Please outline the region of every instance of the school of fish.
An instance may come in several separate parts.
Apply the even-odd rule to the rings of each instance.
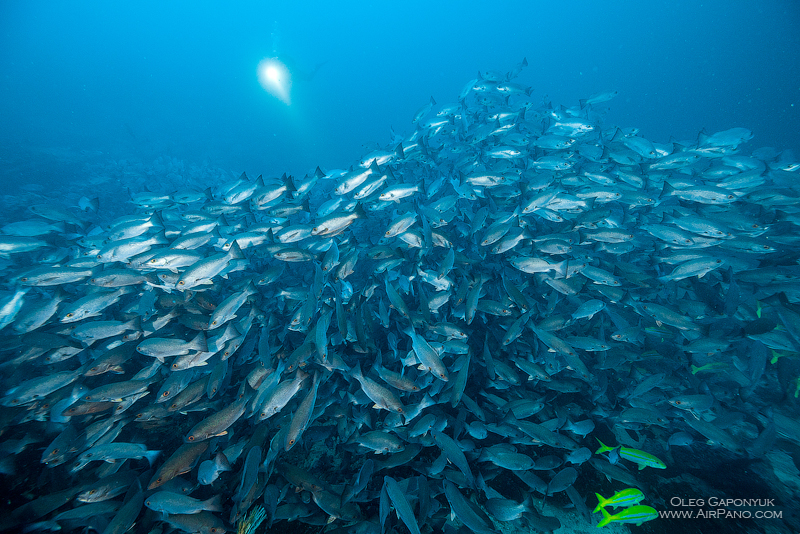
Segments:
[[[617,92],[599,93],[570,108],[533,100],[531,88],[515,82],[526,60],[507,73],[481,72],[451,104],[437,105],[433,98],[413,116],[413,131],[343,170],[292,177],[227,179],[205,190],[155,178],[114,206],[83,198],[79,208],[53,202],[28,206],[28,217],[0,223],[0,260],[4,292],[0,298],[1,474],[6,494],[0,528],[6,531],[146,532],[159,525],[206,534],[235,531],[250,509],[265,507],[267,529],[283,532],[300,523],[345,533],[493,531],[501,521],[549,532],[560,527],[566,508],[589,524],[652,521],[657,512],[639,501],[665,508],[659,482],[681,475],[696,457],[748,461],[767,474],[800,440],[797,397],[800,390],[800,160],[771,148],[741,152],[753,133],[740,127],[666,144],[652,143],[633,129],[604,126],[604,109]],[[633,506],[612,516],[603,506]],[[786,514],[785,523],[796,530],[798,518]]]

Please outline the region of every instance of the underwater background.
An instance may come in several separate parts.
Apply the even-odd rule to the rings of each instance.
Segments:
[[[592,532],[601,527],[617,532],[797,532],[800,527],[800,294],[799,241],[800,5],[793,1],[443,2],[24,2],[0,2],[0,484],[1,531],[13,532],[316,532]]]
[[[0,95],[3,147],[49,146],[103,152],[112,157],[172,157],[255,173],[304,173],[316,167],[345,168],[371,148],[390,142],[389,128],[402,135],[411,129],[409,117],[432,96],[438,101],[449,102],[480,69],[507,70],[526,56],[530,65],[519,81],[534,88],[533,97],[569,106],[598,91],[620,91],[606,120],[619,126],[635,126],[652,142],[694,138],[701,129],[713,132],[740,125],[751,130],[758,145],[797,150],[800,35],[796,32],[800,14],[792,1],[720,2],[501,2],[496,5],[465,2],[410,3],[352,2],[334,5],[324,2],[232,2],[224,7],[186,2],[134,2],[110,5],[103,2],[3,2]],[[323,64],[310,83],[294,83],[291,107],[265,93],[255,74],[260,59],[288,56],[305,72]]]

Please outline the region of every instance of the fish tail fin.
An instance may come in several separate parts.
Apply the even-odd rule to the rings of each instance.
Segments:
[[[156,459],[162,451],[158,450],[153,450],[151,451],[146,451],[145,454],[150,466],[152,467]]]
[[[245,257],[243,253],[236,240],[233,240],[233,243],[229,252],[230,258],[233,259],[244,259]]]
[[[293,177],[290,175],[288,176],[284,173],[282,177],[282,180],[288,192],[294,192],[297,190],[295,185],[293,181]],[[317,171],[321,172],[317,166]]]
[[[213,497],[203,502],[203,509],[207,511],[216,512],[222,512],[222,494],[218,494]]]
[[[359,202],[353,212],[356,216],[356,218],[366,219],[368,216],[366,212],[363,208]]]
[[[533,500],[533,494],[529,492],[521,504],[525,507],[526,511],[530,512],[535,510],[535,504]]]
[[[360,363],[358,363],[352,367],[350,371],[352,373],[353,377],[357,379],[357,380],[363,378],[363,372],[362,372]]]
[[[599,493],[595,493],[596,496],[598,500],[598,504],[594,510],[593,509],[593,513],[596,513],[602,509],[607,503],[606,504],[606,499],[602,497]]]
[[[607,525],[608,524],[612,521],[612,516],[604,509],[606,508],[601,508],[600,510],[604,516],[602,520],[598,523],[597,527],[600,528]]]
[[[190,343],[190,348],[203,352],[207,352],[208,350],[206,337],[204,331],[200,330],[197,335]]]
[[[254,294],[258,293],[258,289],[255,286],[254,280],[252,278],[247,284],[244,290],[248,296],[254,295]]]
[[[601,454],[601,453],[613,450],[613,447],[609,447],[603,443],[603,442],[596,438],[601,447],[594,453],[597,454]]]
[[[562,278],[566,277],[569,265],[569,260],[565,260],[563,261],[552,265],[555,271],[558,278]]]
[[[232,470],[232,467],[226,455],[221,451],[219,451],[216,456],[216,462],[220,469],[227,472]]]
[[[155,244],[169,244],[170,242],[166,237],[165,232],[162,224],[161,228],[163,228],[151,239],[153,239],[152,243]]]
[[[141,316],[137,316],[120,326],[125,326],[129,330],[141,330]]]
[[[150,220],[154,227],[162,229],[165,227],[163,219],[161,210],[155,210],[151,216]]]

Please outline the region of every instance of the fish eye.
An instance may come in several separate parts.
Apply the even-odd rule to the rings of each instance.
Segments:
[[[194,441],[194,436],[189,436],[187,439],[187,441]]]
[[[66,316],[68,318],[73,316],[73,313],[67,313]]]
[[[169,395],[169,391],[167,391],[163,393],[163,396],[166,397]]]

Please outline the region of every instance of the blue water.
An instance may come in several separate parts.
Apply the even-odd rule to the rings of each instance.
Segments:
[[[730,1],[498,2],[301,2],[238,2],[231,4],[192,2],[33,2],[4,0],[0,10],[0,223],[32,217],[25,211],[31,203],[76,206],[80,197],[99,197],[103,219],[133,212],[126,189],[196,190],[237,177],[243,170],[250,176],[304,175],[319,166],[326,171],[347,168],[376,148],[395,147],[398,137],[414,131],[410,117],[432,97],[441,105],[455,102],[466,83],[488,69],[506,73],[526,57],[528,65],[514,82],[534,88],[530,100],[577,107],[578,100],[602,91],[618,91],[603,119],[603,126],[638,127],[641,136],[657,143],[695,142],[700,131],[716,132],[740,126],[754,132],[742,154],[764,146],[796,153],[785,158],[795,163],[800,152],[800,30],[800,3],[793,1],[734,2]],[[727,488],[736,496],[761,497],[769,490],[754,487],[748,473],[767,471],[760,464],[749,472],[744,460],[731,472],[706,467],[720,465],[714,448],[699,454],[686,449],[687,472],[709,483],[696,494],[710,496],[713,488]],[[266,58],[276,58],[290,66],[291,88],[280,98],[259,83],[258,66]],[[661,500],[680,493],[691,481],[687,476],[662,489]],[[585,499],[597,491],[598,475],[575,484]]]
[[[650,141],[694,140],[702,128],[712,132],[742,125],[755,133],[750,148],[765,146],[800,151],[796,126],[800,117],[800,5],[793,1],[733,2],[728,1],[502,2],[336,2],[236,2],[229,7],[203,2],[30,2],[5,0],[0,6],[0,144],[6,151],[21,147],[62,147],[74,151],[100,151],[111,157],[134,157],[149,161],[161,155],[264,175],[301,174],[319,165],[325,169],[345,168],[371,148],[389,143],[391,127],[399,134],[411,132],[410,116],[432,96],[439,104],[455,101],[462,86],[482,69],[506,72],[526,56],[530,65],[517,81],[534,86],[533,100],[571,105],[597,91],[618,90],[605,123],[638,127]],[[259,86],[255,70],[261,59],[274,56],[292,58],[298,67],[307,71],[326,61],[309,83],[294,82],[289,107]]]

